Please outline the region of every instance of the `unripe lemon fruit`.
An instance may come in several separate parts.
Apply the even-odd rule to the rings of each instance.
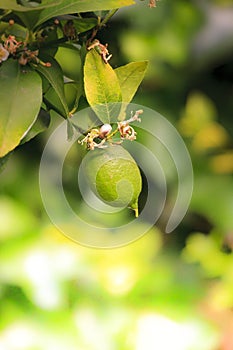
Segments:
[[[120,145],[110,145],[106,148],[102,149],[97,148],[91,151],[89,151],[83,162],[84,171],[89,185],[93,192],[103,201],[112,206],[119,207],[123,207],[127,206],[133,209],[137,218],[138,214],[138,198],[142,188],[142,181],[140,171],[133,157]]]

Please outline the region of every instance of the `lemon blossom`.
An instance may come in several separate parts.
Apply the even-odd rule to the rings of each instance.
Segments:
[[[16,36],[9,35],[4,44],[5,49],[7,49],[7,51],[11,54],[15,54],[17,49],[19,48],[22,43],[23,42],[18,42],[15,37]]]
[[[141,122],[141,120],[139,117],[139,115],[143,113],[143,110],[139,110],[135,112],[135,113],[130,119],[120,122],[118,122],[118,129],[120,133],[122,139],[126,139],[132,141],[134,141],[136,138],[136,134],[137,134],[132,126],[128,125],[132,122],[135,121]]]
[[[4,45],[0,44],[0,64],[2,61],[6,61],[8,59],[9,53],[3,46]]]

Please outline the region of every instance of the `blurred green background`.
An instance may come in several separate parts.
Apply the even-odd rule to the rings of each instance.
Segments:
[[[100,250],[83,247],[68,240],[52,225],[42,205],[38,181],[38,173],[41,154],[51,131],[61,122],[55,116],[50,130],[16,149],[0,175],[0,329],[0,350],[7,350],[153,350],[228,350],[233,349],[233,170],[233,13],[232,0],[199,1],[175,0],[160,0],[155,9],[149,9],[147,1],[138,1],[136,6],[120,9],[98,36],[102,43],[109,43],[109,51],[113,54],[111,65],[116,67],[132,61],[149,60],[149,70],[133,102],[152,108],[167,118],[177,129],[184,139],[192,158],[194,173],[194,189],[190,207],[183,221],[173,233],[167,235],[163,232],[166,213],[146,235],[128,246],[112,250]],[[70,202],[82,208],[83,215],[90,215],[82,205],[73,171],[73,164],[81,162],[79,153],[76,149],[69,157],[64,183]]]

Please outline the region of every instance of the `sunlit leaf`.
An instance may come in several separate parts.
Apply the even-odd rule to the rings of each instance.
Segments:
[[[129,103],[133,98],[139,86],[145,75],[145,74],[148,64],[147,60],[142,62],[132,62],[124,66],[118,67],[120,68],[115,69],[115,72],[119,81],[120,86],[122,95],[123,106],[122,107],[121,112],[118,118],[120,120],[124,120],[125,118],[125,111],[127,107],[127,103]]]
[[[87,53],[84,68],[84,85],[86,96],[88,102],[95,112],[99,118],[103,123],[109,123],[112,119],[116,117],[119,112],[119,104],[122,100],[121,92],[119,82],[116,74],[112,68],[108,63],[104,63],[101,57],[94,49]]]
[[[125,102],[130,102],[135,94],[137,90],[145,75],[145,74],[148,64],[147,60],[142,62],[132,62],[124,66],[119,67],[115,69],[115,73],[116,73],[119,81],[122,94],[122,101]]]
[[[73,13],[88,12],[105,10],[109,10],[131,5],[135,3],[133,0],[95,0],[97,1],[89,0],[63,0],[62,2],[57,4],[52,8],[48,8],[42,11],[38,20],[37,25],[38,25],[55,16],[63,15]]]

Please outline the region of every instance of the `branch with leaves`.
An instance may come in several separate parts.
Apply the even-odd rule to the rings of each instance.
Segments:
[[[147,62],[132,62],[124,66],[113,69],[109,63],[111,57],[107,43],[102,44],[97,38],[98,33],[106,24],[120,7],[134,5],[134,0],[111,0],[93,1],[89,0],[82,2],[75,0],[57,0],[54,7],[54,0],[0,0],[0,78],[1,82],[0,97],[0,158],[5,156],[15,148],[43,131],[50,125],[51,111],[55,111],[59,115],[68,120],[72,130],[72,117],[79,109],[79,100],[82,95],[103,124],[110,124],[118,112],[119,121],[126,117],[123,110],[110,111],[107,105],[113,103],[129,103],[132,99],[144,76],[147,66]],[[67,67],[72,60],[73,74]],[[69,102],[69,95],[72,90],[73,99]],[[151,7],[153,2],[149,1]]]

